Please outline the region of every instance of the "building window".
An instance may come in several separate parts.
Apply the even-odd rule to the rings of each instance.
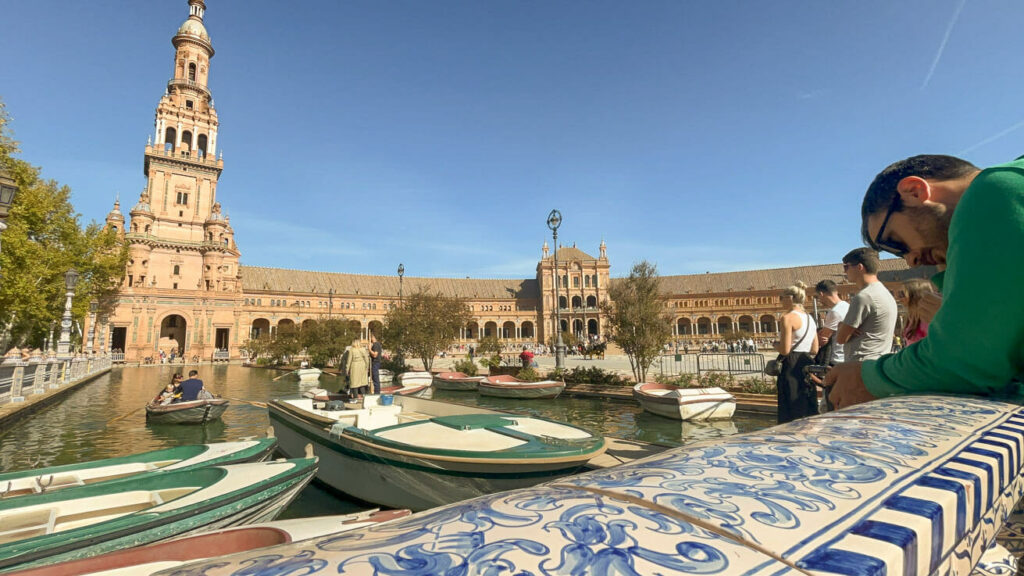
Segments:
[[[584,281],[585,287],[590,287],[591,283],[591,277],[588,275],[586,275]]]
[[[178,289],[178,285],[177,283],[173,283],[173,289]]]
[[[192,81],[196,81],[196,63],[190,63],[188,67],[188,80]]]
[[[180,266],[178,265],[174,265],[173,270],[173,275],[180,275]]]
[[[578,276],[574,276],[572,280],[573,280],[573,287],[577,289],[580,285],[580,279]]]
[[[188,205],[188,192],[177,192],[176,204],[181,205]]]
[[[192,100],[186,100],[186,109],[189,110],[193,110],[194,106],[194,104]]]

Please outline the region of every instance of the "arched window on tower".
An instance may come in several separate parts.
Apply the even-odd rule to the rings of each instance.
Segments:
[[[173,275],[180,275],[180,265],[174,265],[173,270]]]
[[[199,134],[197,141],[197,153],[200,158],[205,157],[208,145],[208,138],[206,134]]]
[[[196,81],[196,72],[197,68],[195,63],[190,63],[188,66],[188,80],[192,81]]]
[[[164,146],[165,151],[173,150],[176,142],[176,129],[168,127],[165,131],[165,135]]]
[[[192,133],[189,131],[182,131],[182,148],[184,152],[189,153],[192,149]]]

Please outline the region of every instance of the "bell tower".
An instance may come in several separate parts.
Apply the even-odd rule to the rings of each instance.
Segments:
[[[129,210],[130,224],[121,227],[130,253],[119,305],[110,323],[114,331],[108,341],[110,347],[123,349],[128,360],[155,357],[160,352],[177,351],[178,355],[208,359],[214,354],[237,354],[239,331],[236,325],[241,299],[239,253],[229,219],[217,199],[218,181],[223,169],[223,159],[217,157],[218,119],[209,85],[211,60],[215,52],[204,24],[205,0],[187,0],[189,14],[171,39],[174,51],[171,77],[155,110],[155,126],[144,151],[144,174],[146,182],[135,205]],[[117,209],[108,216],[108,225],[119,225]]]

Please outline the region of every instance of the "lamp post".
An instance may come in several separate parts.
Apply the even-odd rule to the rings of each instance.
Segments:
[[[86,348],[90,354],[95,353],[96,318],[96,314],[98,307],[98,303],[95,301],[91,301],[89,308],[89,327],[88,340]]]
[[[333,287],[330,287],[328,293],[328,314],[329,320],[332,316],[333,304]]]
[[[547,226],[553,231],[554,260],[555,282],[555,330],[556,334],[555,351],[555,360],[556,370],[563,369],[565,349],[562,337],[560,318],[559,285],[560,281],[558,271],[557,252],[558,254],[557,231],[562,221],[562,215],[556,208],[549,213],[547,220]]]
[[[65,273],[66,297],[65,307],[61,322],[61,333],[57,348],[57,353],[59,357],[66,357],[70,356],[70,335],[72,323],[72,299],[74,295],[74,289],[77,283],[79,276],[78,272],[72,268]]]
[[[403,297],[403,279],[405,270],[404,265],[400,263],[397,270],[397,273],[399,277],[400,283],[399,297],[400,301],[400,306],[402,305]]]
[[[14,196],[17,190],[14,180],[9,177],[7,173],[0,171],[0,236],[7,227],[5,222],[9,209],[12,205]],[[0,277],[2,277],[2,271],[0,271]]]

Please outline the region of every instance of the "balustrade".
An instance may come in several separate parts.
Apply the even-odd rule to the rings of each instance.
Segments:
[[[0,404],[23,401],[27,395],[42,393],[48,388],[53,389],[82,380],[109,369],[112,364],[112,355],[92,358],[80,357],[59,360],[55,358],[45,360],[33,358],[27,361],[8,357],[0,367]]]

